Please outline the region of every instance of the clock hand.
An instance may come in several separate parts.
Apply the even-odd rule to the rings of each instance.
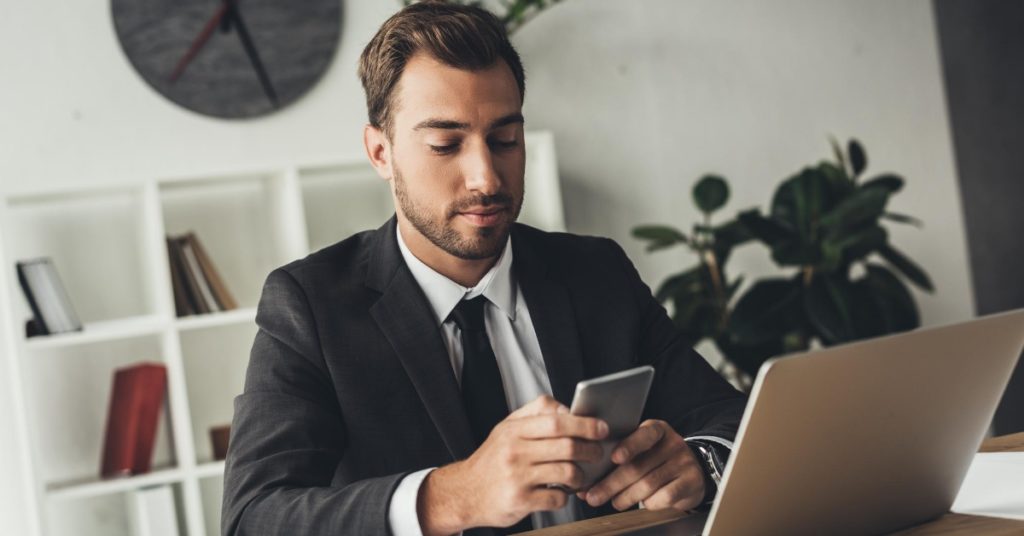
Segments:
[[[259,55],[252,41],[251,37],[238,9],[237,0],[224,0],[228,7],[228,16],[234,24],[238,31],[239,36],[245,50],[256,72],[262,87],[269,100],[276,109],[279,105],[277,95],[259,57]]]
[[[201,48],[208,40],[213,31],[224,17],[228,9],[228,4],[225,0],[210,19],[206,23],[203,28],[191,44],[187,52],[179,61],[169,77],[169,82],[174,83],[181,75],[189,63],[198,53]]]

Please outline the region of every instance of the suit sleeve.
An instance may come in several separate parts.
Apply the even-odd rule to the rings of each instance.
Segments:
[[[250,356],[243,393],[236,398],[230,445],[225,470],[221,532],[226,535],[289,534],[349,534],[388,535],[388,502],[405,473],[349,482],[335,475],[347,443],[343,419],[322,354],[315,323],[303,289],[291,274],[280,268],[268,275],[255,319],[259,328]]]
[[[621,247],[613,242],[617,264],[626,272],[639,314],[640,333],[638,343],[640,364],[649,364],[655,368],[655,375],[642,419],[660,419],[669,423],[683,437],[719,438],[730,444],[734,440],[745,408],[746,397],[727,382],[708,364],[706,360],[680,337],[678,329],[662,306],[654,297]]]

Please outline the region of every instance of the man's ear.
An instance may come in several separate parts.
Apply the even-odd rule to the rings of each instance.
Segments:
[[[390,141],[382,130],[370,124],[364,125],[364,146],[368,158],[371,164],[375,169],[380,177],[385,180],[390,180],[393,176],[391,161]]]

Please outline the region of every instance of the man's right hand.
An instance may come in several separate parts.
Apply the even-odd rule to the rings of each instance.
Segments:
[[[548,488],[546,484],[560,484],[574,490],[582,485],[582,472],[574,462],[598,462],[602,456],[602,449],[596,441],[605,438],[608,433],[607,423],[595,418],[570,415],[567,408],[549,396],[542,396],[515,411],[496,425],[482,445],[469,458],[434,470],[425,479],[420,489],[417,506],[420,523],[424,535],[454,534],[468,528],[483,526],[508,527],[535,511],[554,510],[564,507],[568,499],[566,492],[556,488]]]

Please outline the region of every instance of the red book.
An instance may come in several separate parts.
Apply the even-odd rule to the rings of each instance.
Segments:
[[[166,391],[166,369],[162,364],[141,363],[115,371],[107,420],[101,474],[103,478],[141,474],[150,470],[159,420]]]

